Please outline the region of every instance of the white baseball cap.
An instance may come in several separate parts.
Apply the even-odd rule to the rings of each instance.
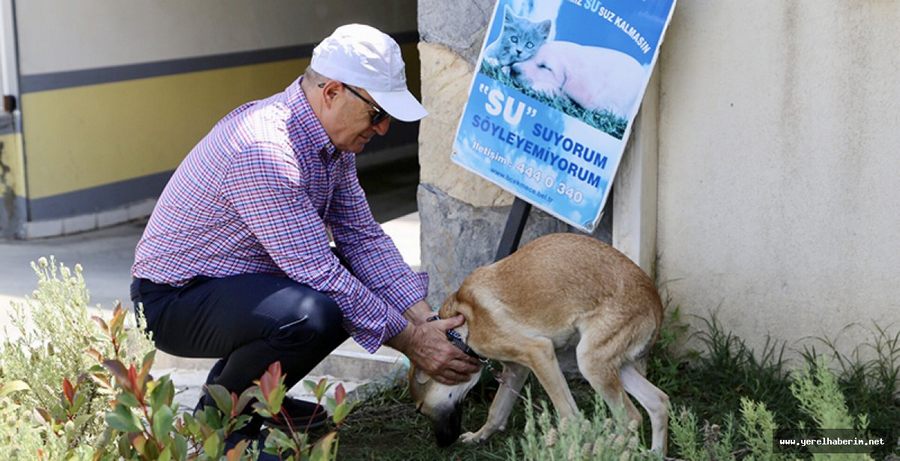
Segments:
[[[388,35],[370,26],[358,24],[348,24],[338,28],[314,48],[310,67],[318,73],[328,78],[365,89],[378,104],[394,118],[403,121],[416,121],[427,115],[427,111],[409,91],[406,84],[405,67],[398,44]]]

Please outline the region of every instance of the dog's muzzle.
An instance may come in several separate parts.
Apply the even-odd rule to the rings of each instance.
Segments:
[[[462,431],[461,418],[462,420],[462,404],[451,406],[448,411],[440,413],[436,418],[432,420],[432,426],[436,439],[436,443],[439,447],[444,448],[449,446],[456,442]]]

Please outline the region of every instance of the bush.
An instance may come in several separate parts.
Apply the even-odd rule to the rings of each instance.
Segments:
[[[740,425],[737,429],[743,439],[739,442],[732,437],[735,429],[733,421],[729,418],[725,425],[726,437],[721,438],[716,435],[723,432],[708,423],[700,430],[692,411],[683,408],[671,416],[672,440],[681,456],[689,460],[713,459],[718,460],[790,460],[804,454],[800,446],[779,444],[779,440],[796,441],[803,439],[817,439],[823,436],[820,431],[838,428],[846,428],[847,432],[865,436],[867,427],[866,416],[850,417],[844,398],[837,385],[835,376],[821,359],[816,366],[809,367],[796,375],[790,389],[799,402],[801,410],[816,422],[816,430],[809,431],[802,427],[798,430],[786,431],[779,436],[774,416],[764,405],[746,398],[742,399]],[[872,460],[866,453],[841,453],[833,447],[825,452],[815,446],[805,447],[814,459],[825,459]],[[697,434],[704,434],[702,444]]]
[[[338,446],[337,431],[332,431],[313,444],[304,428],[292,428],[286,433],[272,428],[262,447],[245,440],[226,452],[225,441],[228,435],[246,425],[250,417],[242,412],[252,402],[253,411],[267,417],[281,413],[286,390],[279,362],[272,364],[256,384],[238,396],[219,386],[209,386],[207,390],[217,404],[193,414],[183,413],[174,401],[174,386],[167,375],[155,380],[150,374],[156,352],[144,331],[141,317],[133,320],[119,304],[110,317],[89,316],[87,308],[89,298],[80,266],[71,271],[51,258],[31,264],[38,277],[38,288],[25,306],[14,305],[13,325],[19,334],[9,336],[0,352],[0,459],[48,460],[171,460],[218,459],[224,456],[229,460],[255,459],[262,450],[286,460],[329,460],[335,458]],[[324,398],[331,385],[322,379],[319,383],[303,382],[331,412],[334,426],[339,427],[352,409],[342,385],[337,385],[334,398]]]
[[[85,445],[102,449],[108,441],[104,416],[108,408],[109,396],[102,393],[91,377],[91,373],[99,368],[98,357],[118,356],[130,361],[143,356],[153,348],[152,343],[135,328],[124,329],[125,316],[121,315],[114,321],[123,323],[114,326],[119,335],[114,341],[107,341],[105,331],[110,329],[100,317],[91,317],[88,310],[89,296],[80,265],[75,265],[74,272],[61,263],[58,267],[52,255],[49,260],[41,257],[32,267],[38,279],[38,287],[24,304],[13,302],[11,323],[15,331],[8,333],[0,354],[0,380],[7,383],[18,381],[27,385],[27,390],[14,394],[21,408],[34,410],[53,427],[53,431],[64,437],[67,445],[73,449]],[[132,325],[140,327],[138,318]]]
[[[814,446],[793,448],[778,445],[779,431],[773,414],[762,404],[743,397],[741,401],[740,420],[736,423],[733,417],[726,415],[722,426],[705,421],[701,428],[693,411],[685,407],[673,408],[670,413],[670,438],[676,454],[682,459],[693,461],[712,460],[721,461],[742,459],[748,461],[758,460],[785,461],[812,454],[814,459],[872,460],[868,454],[840,452],[833,447],[828,453]],[[662,459],[661,455],[651,452],[639,444],[639,434],[636,426],[621,424],[622,418],[612,416],[600,397],[595,397],[592,418],[580,416],[551,423],[554,413],[542,401],[540,415],[535,418],[530,389],[526,394],[526,423],[522,435],[515,441],[508,441],[508,459],[537,461],[550,460],[652,460]],[[867,423],[865,416],[851,417],[833,374],[821,360],[818,366],[809,367],[795,376],[790,389],[799,402],[800,410],[806,413],[817,423],[816,429],[847,428],[861,436],[866,435]],[[790,439],[819,438],[824,435],[817,430],[807,431],[790,432]]]
[[[579,414],[572,418],[556,420],[556,425],[552,423],[551,411],[547,407],[547,403],[542,401],[540,415],[536,418],[530,388],[526,388],[525,405],[526,424],[522,435],[518,440],[518,444],[512,440],[508,441],[509,454],[507,459],[533,461],[556,460],[576,461],[585,460],[609,461],[640,460],[654,460],[661,459],[661,455],[652,452],[640,446],[637,426],[633,424],[623,425],[621,415],[612,415],[600,397],[595,395],[592,419]]]
[[[70,447],[67,442],[65,433],[59,434],[43,421],[35,417],[31,409],[17,402],[18,398],[26,396],[31,389],[22,381],[8,381],[0,385],[0,459],[9,460],[24,460],[39,459],[54,460],[58,459],[75,460],[90,460],[94,450],[88,445]]]

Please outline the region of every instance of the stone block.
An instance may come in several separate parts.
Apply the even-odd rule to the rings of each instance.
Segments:
[[[474,68],[451,50],[441,45],[419,43],[421,61],[423,102],[430,114],[421,121],[419,135],[420,181],[434,186],[446,192],[452,197],[474,206],[509,206],[514,197],[484,179],[454,164],[450,159],[452,144],[467,98]]]
[[[457,289],[467,275],[477,267],[492,263],[511,207],[476,207],[453,198],[436,188],[427,184],[420,184],[417,195],[422,236],[422,258],[423,268],[430,276],[428,302],[435,308],[441,305],[448,294]],[[521,245],[548,233],[569,231],[569,226],[544,212],[533,208],[526,225]]]
[[[97,217],[96,213],[90,213],[88,214],[65,218],[62,221],[63,230],[64,234],[70,234],[97,229]]]
[[[128,211],[126,207],[104,211],[97,214],[97,223],[99,228],[104,228],[129,221]]]
[[[449,2],[441,0],[418,0],[418,28],[423,41],[431,43],[443,44],[457,53],[472,66],[475,62],[482,47],[488,24],[494,10],[495,0],[472,0],[464,2]]]
[[[25,223],[25,238],[30,239],[59,236],[63,234],[63,221],[59,219],[54,220],[34,221]]]
[[[128,220],[142,219],[151,215],[156,203],[156,199],[148,199],[126,206]]]

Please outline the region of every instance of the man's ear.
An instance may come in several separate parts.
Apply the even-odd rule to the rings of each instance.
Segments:
[[[342,92],[343,88],[343,84],[337,81],[333,80],[328,80],[325,84],[321,89],[321,91],[323,102],[326,107],[331,108],[334,102],[338,95]]]

